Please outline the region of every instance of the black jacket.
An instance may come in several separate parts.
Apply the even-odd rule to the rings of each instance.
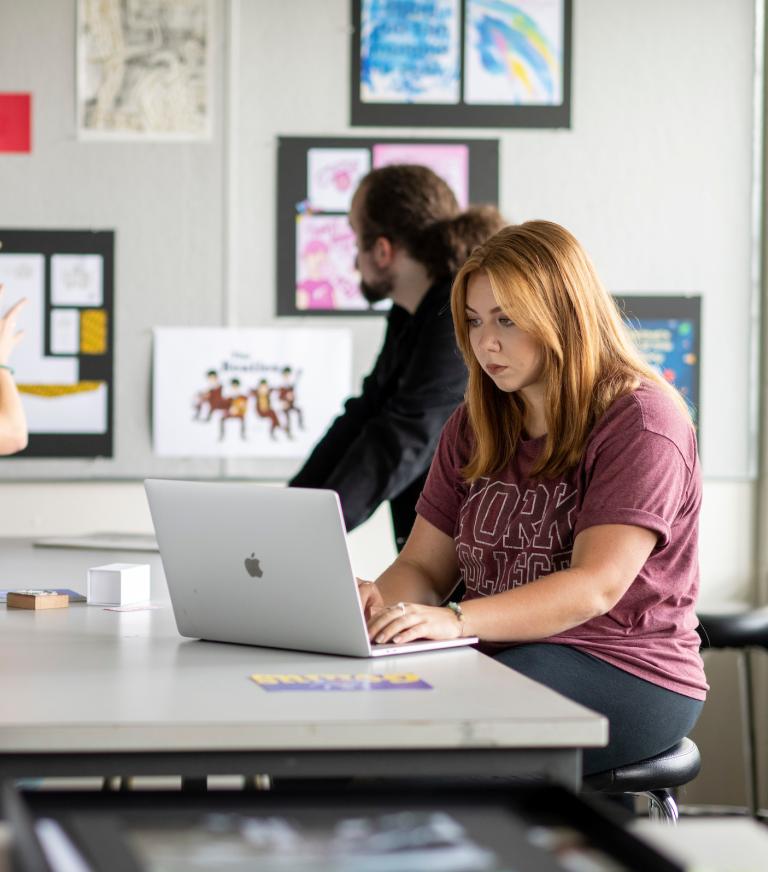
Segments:
[[[339,494],[347,530],[351,530],[367,519],[384,500],[389,500],[398,550],[404,543],[415,520],[415,505],[424,483],[442,427],[452,412],[462,400],[466,382],[466,369],[456,345],[449,303],[450,283],[445,281],[432,286],[413,315],[397,305],[389,313],[385,341],[372,371],[364,380],[361,395],[348,400],[343,414],[336,419],[316,446],[303,467],[290,482],[290,486],[333,489]]]

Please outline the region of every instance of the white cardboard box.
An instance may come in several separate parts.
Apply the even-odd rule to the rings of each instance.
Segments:
[[[87,582],[87,603],[99,605],[125,605],[144,602],[150,600],[150,566],[146,564],[113,563],[88,569]]]

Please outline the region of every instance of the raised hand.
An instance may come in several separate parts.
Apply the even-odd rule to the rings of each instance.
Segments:
[[[22,299],[9,309],[4,315],[0,316],[0,364],[7,365],[9,359],[15,347],[21,340],[24,334],[24,330],[16,331],[18,313],[23,307],[27,303],[27,299]],[[5,288],[0,283],[0,299],[1,299]]]

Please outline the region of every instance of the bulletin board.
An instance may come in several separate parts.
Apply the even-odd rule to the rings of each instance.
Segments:
[[[5,286],[4,309],[23,297],[28,300],[17,319],[17,327],[25,332],[10,361],[25,410],[29,431],[28,448],[11,458],[109,458],[113,456],[114,380],[114,232],[108,231],[46,230],[0,230],[0,282]]]
[[[356,255],[355,238],[347,219],[351,198],[359,182],[369,170],[393,163],[422,164],[430,167],[451,185],[462,210],[470,204],[498,204],[498,140],[476,139],[299,138],[282,136],[278,141],[277,261],[277,315],[366,316],[380,314],[381,304],[370,307],[360,294],[355,262]]]
[[[423,0],[417,3],[404,3],[400,0],[352,0],[351,69],[351,124],[385,126],[509,127],[570,128],[572,0]]]

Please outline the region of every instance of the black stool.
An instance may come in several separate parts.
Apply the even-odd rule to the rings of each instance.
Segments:
[[[582,780],[585,786],[600,793],[613,794],[631,793],[645,795],[649,801],[649,817],[659,819],[669,824],[675,824],[678,817],[678,809],[671,789],[686,784],[694,779],[700,771],[701,760],[697,746],[689,738],[684,738],[676,745],[656,756],[628,765],[587,776]]]
[[[768,607],[749,611],[712,613],[700,613],[698,631],[702,641],[702,648],[737,650],[739,655],[740,691],[742,712],[743,752],[747,790],[748,810],[753,817],[758,816],[758,781],[756,752],[753,686],[750,656],[750,649],[758,647],[768,651]]]

